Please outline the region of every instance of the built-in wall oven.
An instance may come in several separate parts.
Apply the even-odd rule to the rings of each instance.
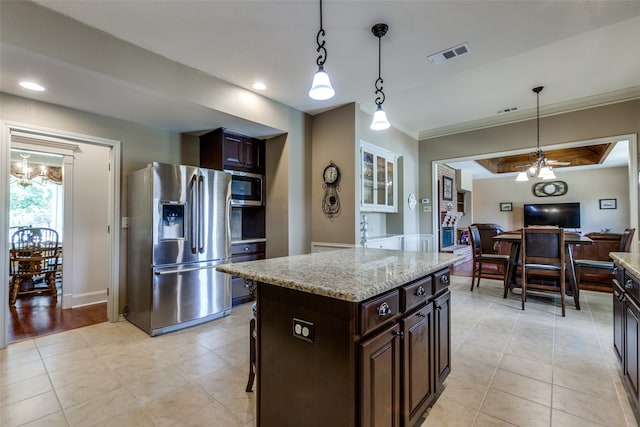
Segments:
[[[264,191],[264,175],[230,170],[224,170],[231,175],[231,202],[232,206],[264,206],[264,201],[263,197]]]

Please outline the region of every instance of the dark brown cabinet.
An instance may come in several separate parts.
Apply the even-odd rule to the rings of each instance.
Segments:
[[[444,381],[451,371],[450,338],[451,331],[450,326],[450,318],[451,314],[450,310],[451,294],[448,289],[446,292],[434,300],[435,336],[435,361],[436,383],[436,390],[440,389]]]
[[[348,427],[369,426],[413,427],[436,397],[443,380],[450,373],[450,314],[449,269],[446,268],[364,301],[352,302],[262,283],[258,284],[258,401],[258,425],[262,427],[339,425]],[[296,322],[309,328],[308,338],[296,337]]]
[[[640,303],[640,280],[616,263],[613,272],[613,343],[615,352],[621,362],[624,375],[632,389],[635,397],[635,403],[640,406]]]
[[[236,243],[231,245],[232,254],[231,263],[250,261],[254,260],[265,259],[265,248],[266,244],[263,242],[251,242],[247,243]],[[231,282],[232,292],[232,306],[248,302],[252,299],[250,289],[250,285],[242,277],[232,276]]]
[[[400,405],[400,330],[399,324],[394,324],[361,344],[361,413],[362,419],[361,425],[370,426],[379,426],[400,427],[400,413],[398,409]]]
[[[219,128],[200,137],[200,166],[219,170],[224,169],[255,173],[260,174],[264,174],[265,170],[264,166],[265,160],[265,141],[258,139],[230,132],[223,128]]]
[[[402,352],[402,377],[404,386],[402,390],[402,426],[413,426],[435,397],[435,376],[434,365],[435,353],[434,346],[435,342],[434,333],[434,304],[429,302],[401,320],[403,341]]]

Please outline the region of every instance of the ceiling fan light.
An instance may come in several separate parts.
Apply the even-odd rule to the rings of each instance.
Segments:
[[[526,171],[521,171],[523,172],[519,172],[516,178],[516,181],[519,182],[528,181],[529,179]]]
[[[325,100],[334,97],[335,91],[331,84],[328,74],[324,70],[323,66],[319,66],[318,70],[314,76],[311,89],[309,90],[309,94],[310,98],[317,100]]]
[[[540,170],[538,174],[538,177],[544,180],[555,179],[556,177],[552,169],[548,166],[543,166]]]
[[[381,105],[378,105],[377,109],[374,114],[370,128],[373,130],[383,130],[389,128],[390,124],[387,118],[386,114]]]

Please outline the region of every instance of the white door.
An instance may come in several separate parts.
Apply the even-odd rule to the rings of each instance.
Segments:
[[[74,155],[73,168],[71,222],[72,231],[71,253],[64,251],[64,260],[71,258],[71,271],[65,270],[67,288],[63,292],[63,304],[64,308],[107,301],[107,290],[109,286],[110,260],[110,219],[109,203],[110,175],[109,167],[111,148],[106,146],[79,143],[80,149]]]

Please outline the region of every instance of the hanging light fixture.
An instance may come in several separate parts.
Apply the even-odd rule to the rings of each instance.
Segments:
[[[536,93],[537,105],[536,115],[537,135],[537,147],[535,152],[529,157],[533,157],[531,166],[527,172],[523,171],[519,173],[516,178],[516,181],[528,181],[529,176],[539,178],[544,180],[555,179],[556,177],[550,164],[550,162],[545,156],[540,147],[540,124],[539,101],[539,93],[543,90],[543,86],[532,88],[532,92]]]
[[[388,32],[388,25],[383,23],[378,23],[372,27],[372,33],[377,37],[379,42],[378,69],[379,73],[375,85],[376,90],[375,93],[377,96],[375,100],[377,107],[376,112],[375,110],[370,128],[373,130],[383,130],[389,128],[390,124],[388,120],[385,112],[382,107],[385,97],[383,90],[383,80],[381,77],[381,38]]]
[[[311,89],[309,91],[310,98],[317,100],[325,100],[334,97],[335,91],[332,86],[328,74],[324,71],[324,66],[327,56],[327,52],[325,46],[326,40],[322,39],[325,35],[325,30],[323,29],[322,10],[322,0],[320,0],[320,29],[317,34],[316,38],[318,55],[316,62],[318,66],[318,70],[314,76]]]

